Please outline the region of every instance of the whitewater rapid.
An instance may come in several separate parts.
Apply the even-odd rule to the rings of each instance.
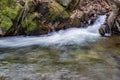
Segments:
[[[53,45],[58,46],[71,45],[78,44],[76,45],[81,45],[89,42],[93,42],[97,40],[100,36],[98,32],[98,28],[105,22],[106,16],[107,15],[102,15],[98,17],[96,21],[95,21],[93,25],[89,26],[87,27],[89,28],[70,28],[65,30],[61,30],[57,32],[50,33],[46,35],[43,35],[38,37],[34,36],[30,36],[24,37],[23,36],[11,37],[0,38],[0,47],[13,47],[11,48],[22,47],[35,45],[42,46],[55,46]]]

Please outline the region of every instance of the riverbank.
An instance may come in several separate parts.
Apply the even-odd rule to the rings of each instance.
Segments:
[[[4,37],[0,39],[0,47],[21,47],[34,45],[47,46],[52,46],[50,45],[55,46],[55,45],[58,46],[62,46],[66,45],[79,44],[85,43],[86,41],[90,42],[94,42],[98,37],[100,37],[99,33],[98,32],[99,27],[105,22],[106,16],[107,15],[102,15],[100,16],[99,16],[93,24],[94,25],[91,25],[86,28],[70,28],[65,30],[61,30],[57,32],[53,32],[45,35],[37,36],[20,36],[8,37]]]
[[[1,27],[0,31],[2,36],[7,36],[26,35],[28,36],[33,35],[38,35],[47,34],[51,32],[69,28],[74,27],[86,27],[93,24],[96,19],[98,16],[99,15],[108,13],[111,9],[110,10],[110,6],[106,0],[101,0],[101,3],[100,0],[93,1],[85,0],[87,1],[75,0],[69,0],[71,1],[65,0],[60,1],[58,0],[51,0],[53,1],[48,0],[44,1],[40,0],[24,1],[22,1],[22,0],[17,2],[13,1],[16,4],[12,4],[12,2],[9,8],[8,6],[8,2],[6,1],[4,6],[8,7],[7,8],[3,8],[2,11],[1,16],[2,14],[1,24],[0,28]],[[11,7],[13,6],[17,8],[15,8]],[[1,2],[1,4],[3,3],[5,2]],[[11,13],[9,14],[5,14],[7,13]],[[15,12],[12,11],[14,10]],[[5,11],[6,13],[4,13]]]

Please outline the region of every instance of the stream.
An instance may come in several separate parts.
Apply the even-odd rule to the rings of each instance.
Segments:
[[[87,28],[72,28],[64,30],[62,30],[45,35],[37,36],[31,36],[23,37],[25,36],[8,37],[0,38],[0,80],[120,80],[120,39],[119,35],[115,35],[106,37],[101,37],[98,32],[98,28],[104,23],[106,17],[107,16],[103,15],[98,17],[94,24],[90,26]]]

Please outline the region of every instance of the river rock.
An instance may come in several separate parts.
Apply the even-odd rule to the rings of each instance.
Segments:
[[[58,2],[64,6],[68,6],[72,0],[57,0]]]
[[[55,30],[65,29],[70,27],[74,27],[87,26],[92,24],[98,15],[109,12],[109,5],[106,0],[33,0],[29,0],[27,4],[26,1],[22,0],[17,0],[25,2],[25,5],[23,5],[19,2],[22,6],[24,8],[28,7],[28,10],[25,17],[23,19],[19,26],[20,27],[16,26],[17,28],[16,29],[10,28],[14,30],[11,31],[15,31],[12,33],[16,33],[13,35],[20,35],[18,34],[27,35],[36,35],[48,33]],[[10,29],[9,28],[7,32],[9,32]],[[14,25],[10,26],[13,27]]]
[[[107,19],[107,23],[110,30],[110,33],[115,34],[113,33],[117,34],[115,33],[120,33],[120,0],[112,0],[109,2],[113,3],[110,5],[112,6],[112,10]],[[113,4],[114,4],[114,5],[113,6]]]

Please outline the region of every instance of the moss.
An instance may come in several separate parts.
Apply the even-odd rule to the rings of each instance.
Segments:
[[[22,26],[23,28],[27,28],[27,31],[34,31],[34,30],[36,27],[37,26],[35,21],[32,20],[36,17],[34,14],[30,14],[28,15],[27,15],[26,19],[23,21]]]
[[[72,20],[70,24],[72,24],[70,25],[75,27],[80,25],[80,20],[78,18],[74,19],[73,22]]]
[[[62,62],[60,61],[56,61],[52,63],[55,65],[67,65],[71,64],[75,65],[79,63],[72,61],[74,62],[70,61],[66,61]]]
[[[10,18],[5,16],[2,16],[1,21],[0,27],[6,29],[4,30],[8,30],[12,25],[13,24]]]
[[[50,7],[50,15],[49,20],[52,21],[56,20],[59,16],[60,17],[64,19],[69,18],[70,17],[69,13],[65,10],[65,8],[55,1],[53,1],[53,2],[48,4],[48,7]]]
[[[88,54],[80,54],[76,56],[76,57],[80,59],[83,58],[87,58],[96,60],[99,59],[97,56]]]
[[[0,3],[0,28],[2,28],[6,31],[12,26],[13,22],[13,21],[16,17],[19,11],[22,7],[20,4],[16,3],[16,0],[10,1],[12,0],[1,0]]]
[[[16,62],[21,60],[21,58],[17,57],[7,57],[3,59],[0,59],[1,62],[5,62],[12,63],[16,63]]]
[[[0,80],[11,80],[10,77],[2,76],[0,76]]]
[[[28,31],[34,31],[36,27],[36,23],[34,22],[30,22],[32,23],[29,23]]]
[[[85,59],[86,60],[87,59],[91,61],[99,61],[103,60],[101,61],[105,60],[95,53],[92,52],[88,53],[80,53],[74,56],[78,59]]]
[[[100,35],[103,36],[105,35],[105,33],[103,29],[104,28],[99,28],[99,30],[98,30]]]
[[[17,17],[18,11],[8,7],[6,7],[2,12],[2,14],[10,18],[11,19],[15,19],[16,15]]]

